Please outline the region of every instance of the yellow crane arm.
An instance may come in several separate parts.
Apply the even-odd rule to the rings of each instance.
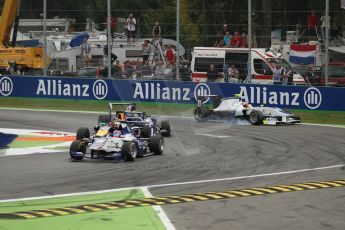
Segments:
[[[20,0],[5,0],[4,3],[0,20],[0,46],[7,46],[9,45],[10,35],[13,25],[16,15],[17,10],[20,2]]]

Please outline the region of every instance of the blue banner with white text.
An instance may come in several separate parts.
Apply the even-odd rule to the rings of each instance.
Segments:
[[[293,86],[263,85],[226,83],[203,83],[171,81],[145,81],[123,80],[93,79],[68,78],[52,77],[32,77],[0,76],[0,97],[17,97],[71,99],[103,100],[112,101],[158,102],[177,103],[195,103],[197,96],[208,95],[220,95],[224,97],[230,97],[236,94],[240,94],[245,100],[254,105],[262,105],[274,107],[297,109],[326,110],[332,110],[345,111],[345,88],[317,87]]]

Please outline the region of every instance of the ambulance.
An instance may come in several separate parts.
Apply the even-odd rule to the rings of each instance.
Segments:
[[[207,82],[207,74],[210,64],[214,64],[219,73],[223,75],[225,70],[233,64],[234,64],[239,72],[240,77],[244,82],[247,78],[247,74],[248,70],[247,67],[249,52],[249,48],[225,48],[203,47],[195,47],[192,57],[191,68],[193,81],[198,82]],[[253,48],[251,52],[251,72],[252,74],[251,83],[260,84],[273,84],[273,72],[274,64],[279,64],[291,73],[291,77],[290,84],[295,85],[305,85],[305,80],[301,75],[295,72],[291,66],[285,59],[281,57],[281,54],[270,50],[259,48]]]

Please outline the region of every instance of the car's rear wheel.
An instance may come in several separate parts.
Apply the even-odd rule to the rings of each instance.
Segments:
[[[146,124],[143,128],[142,134],[143,138],[150,138],[151,134],[151,128],[147,125]]]
[[[163,136],[169,136],[171,135],[171,131],[170,122],[167,120],[165,120],[161,122],[161,129],[165,131],[161,133]]]
[[[203,122],[207,120],[207,113],[208,111],[204,108],[197,108],[194,112],[194,114],[196,121],[201,122]]]
[[[90,136],[90,132],[88,128],[82,127],[77,130],[76,139],[78,140],[82,140],[84,138],[88,138],[89,140]]]
[[[135,143],[131,142],[124,142],[124,143],[122,147],[122,152],[124,160],[125,161],[133,161],[137,156],[137,149]]]
[[[262,123],[264,118],[263,114],[262,112],[257,110],[253,110],[249,115],[248,117],[248,121],[253,125],[258,125]]]
[[[71,159],[76,160],[82,160],[84,158],[86,151],[86,145],[88,144],[81,140],[75,140],[77,141],[73,141],[70,146],[70,155]],[[77,153],[75,152],[80,152],[83,154],[81,155],[73,155],[72,152]]]
[[[156,155],[161,155],[164,151],[164,138],[160,135],[155,135],[150,138],[149,146],[151,151]]]

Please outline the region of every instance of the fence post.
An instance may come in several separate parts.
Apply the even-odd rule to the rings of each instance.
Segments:
[[[325,13],[325,21],[326,25],[325,38],[325,86],[328,86],[328,79],[329,75],[328,71],[329,57],[329,49],[328,51],[329,43],[329,34],[330,26],[328,22],[330,20],[329,15],[329,0],[326,0]]]
[[[176,79],[179,80],[180,78],[179,68],[180,62],[179,58],[180,56],[180,46],[179,48],[180,40],[180,0],[177,0],[176,3],[176,39],[177,43],[176,66]]]
[[[249,54],[248,52],[247,70],[247,75],[248,73],[247,79],[247,83],[250,83],[252,79],[251,66],[251,60],[252,42],[252,23],[251,19],[252,11],[252,1],[250,0],[248,0],[248,46]]]
[[[44,33],[44,37],[43,54],[43,75],[46,76],[47,76],[47,43],[47,0],[44,0],[43,3],[43,24],[44,28],[43,29]]]
[[[111,43],[112,45],[111,28],[111,1],[109,0],[107,0],[107,47],[108,51],[107,58],[108,74],[108,78],[112,77],[111,76],[111,56],[112,50]]]

